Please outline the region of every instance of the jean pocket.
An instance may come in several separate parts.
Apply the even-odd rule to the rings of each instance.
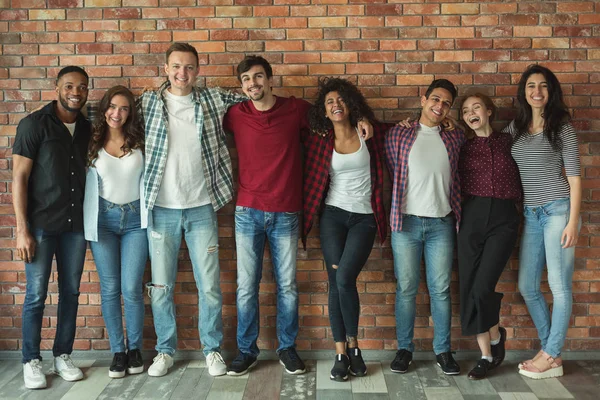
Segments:
[[[552,216],[568,215],[570,212],[570,198],[565,198],[550,202],[543,206],[543,211],[545,215]]]
[[[248,207],[240,206],[236,206],[235,209],[235,213],[238,214],[244,214],[248,212]]]

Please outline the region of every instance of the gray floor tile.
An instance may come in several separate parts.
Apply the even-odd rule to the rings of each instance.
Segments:
[[[149,377],[145,371],[143,373],[134,375],[127,375],[123,378],[119,379],[113,379],[99,395],[97,400],[121,400],[134,399],[141,388]]]
[[[242,400],[248,380],[248,374],[237,377],[223,376],[213,380],[213,383],[207,397],[207,400]]]
[[[316,399],[316,380],[317,382],[316,373],[316,362],[312,360],[305,361],[307,372],[301,375],[290,375],[286,373],[282,373],[280,400],[309,400]]]
[[[525,377],[524,380],[531,389],[534,394],[540,399],[545,399],[556,398],[565,399],[574,398],[564,386],[555,378],[536,380]]]
[[[353,393],[352,396],[353,396],[353,400],[390,400],[390,396],[386,393]]]
[[[497,392],[524,393],[532,392],[531,388],[525,382],[523,377],[518,372],[517,363],[505,363],[490,372],[487,378],[490,382]]]
[[[465,373],[457,376],[452,376],[457,386],[463,395],[494,395],[498,392],[487,379],[477,380],[470,380]]]
[[[463,399],[466,400],[502,400],[500,396],[497,394],[492,394],[480,395],[482,394],[474,395],[467,395],[463,394]]]
[[[60,400],[71,400],[94,399],[98,397],[112,380],[108,375],[106,368],[92,367],[83,370],[85,376],[83,380],[76,382],[70,389]]]
[[[350,379],[345,382],[340,382],[334,381],[330,379],[330,373],[333,363],[329,360],[317,360],[317,383],[316,387],[318,391],[330,389],[342,391],[343,390],[348,390],[352,391]]]
[[[502,400],[538,400],[538,397],[532,392],[499,392],[498,394]]]
[[[206,399],[215,378],[211,376],[206,368],[190,368],[188,365],[177,385],[177,386],[173,391],[170,400],[188,400],[192,399],[197,400],[201,400]]]
[[[317,393],[316,398],[318,400],[353,400],[353,395],[351,390],[345,389],[317,389]]]
[[[450,377],[444,374],[438,366],[432,361],[419,361],[417,362],[413,362],[411,368],[415,368],[418,375],[424,388],[448,387],[455,386],[454,380]]]
[[[370,362],[366,363],[367,367],[367,375],[363,377],[351,377],[350,380],[353,393],[388,393],[384,375],[382,370],[382,366],[380,362],[374,363]]]
[[[134,399],[138,400],[157,399],[168,399],[172,392],[177,386],[186,369],[188,362],[186,361],[175,361],[174,365],[171,367],[166,375],[161,377],[152,377],[148,376],[141,388],[138,391]]]
[[[281,388],[283,368],[278,361],[269,360],[267,361],[261,361],[257,368],[252,370],[247,383],[243,398],[244,400],[265,399],[275,399],[279,397]]]
[[[415,371],[404,374],[385,374],[386,382],[390,399],[397,400],[424,400],[427,398],[419,377]]]
[[[425,387],[425,393],[428,400],[462,400],[464,399],[459,389],[455,387]]]

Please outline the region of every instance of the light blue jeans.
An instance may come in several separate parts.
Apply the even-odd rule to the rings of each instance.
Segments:
[[[259,286],[262,276],[263,258],[266,238],[268,239],[277,291],[277,322],[278,352],[295,346],[295,340],[298,333],[298,294],[296,280],[296,260],[298,244],[298,213],[278,212],[266,212],[251,208],[236,206],[235,217],[237,261],[237,313],[238,317],[237,334],[238,349],[243,353],[257,357],[259,353],[257,342],[259,331]]]
[[[90,243],[100,281],[102,312],[109,338],[112,353],[142,348],[142,340],[144,317],[143,277],[148,255],[148,242],[146,229],[141,229],[140,216],[140,200],[119,206],[100,197],[98,216],[98,241]],[[121,294],[123,299],[127,332],[127,346],[125,346],[121,302]]]
[[[450,286],[454,247],[456,238],[455,220],[452,216],[440,218],[421,217],[410,215],[403,215],[402,231],[392,232],[391,241],[394,260],[394,270],[397,281],[395,310],[398,348],[414,352],[415,347],[413,341],[416,310],[416,297],[419,285],[420,275],[420,267],[423,254],[425,258],[426,276],[434,328],[433,351],[437,354],[450,351],[451,347],[450,337],[451,317]]]
[[[563,230],[569,221],[570,213],[570,198],[564,198],[550,202],[538,207],[524,207],[524,227],[521,241],[518,285],[533,321],[537,329],[543,350],[554,358],[560,356],[566,336],[572,309],[572,280],[575,257],[575,247],[563,249],[560,243]],[[540,287],[544,265],[547,265],[548,281],[553,297],[553,306],[552,317]]]
[[[223,336],[222,313],[222,297],[220,285],[220,278],[217,217],[211,204],[188,209],[169,209],[155,206],[151,212],[148,231],[152,274],[152,282],[147,285],[151,301],[157,340],[156,351],[174,355],[177,345],[177,336],[173,290],[177,275],[178,257],[182,236],[185,239],[191,260],[199,298],[199,319],[198,328],[204,354],[207,355],[211,352],[220,352]]]

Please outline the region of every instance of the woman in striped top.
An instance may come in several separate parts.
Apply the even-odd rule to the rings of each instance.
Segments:
[[[519,168],[524,194],[524,225],[520,249],[519,289],[525,301],[538,332],[542,348],[534,358],[519,364],[519,372],[523,375],[535,379],[563,376],[561,353],[566,335],[572,308],[572,279],[575,255],[575,245],[579,234],[581,193],[580,164],[576,134],[570,122],[570,114],[564,102],[559,80],[548,68],[533,64],[523,74],[519,82],[517,97],[520,105],[518,116],[506,129],[515,137],[511,152]],[[552,317],[540,288],[543,265],[547,265],[549,285],[553,296]]]

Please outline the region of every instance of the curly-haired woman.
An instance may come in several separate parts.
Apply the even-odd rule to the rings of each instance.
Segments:
[[[324,201],[320,219],[320,230],[321,246],[329,278],[329,317],[335,343],[336,356],[330,379],[340,381],[348,380],[348,372],[356,376],[365,376],[366,368],[357,341],[360,307],[356,281],[369,256],[377,233],[385,241],[387,225],[383,203],[383,141],[386,130],[393,125],[373,123],[374,137],[366,142],[355,127],[361,118],[375,121],[373,112],[360,92],[352,83],[340,78],[329,78],[320,81],[317,98],[309,113],[310,126],[315,133],[308,139],[305,165],[304,208],[303,238],[304,242]]]
[[[144,315],[143,290],[143,276],[148,256],[148,245],[146,231],[147,216],[143,203],[142,177],[144,168],[144,136],[132,93],[125,86],[115,86],[107,91],[99,103],[99,117],[94,125],[88,153],[88,170],[84,203],[84,221],[85,239],[89,240],[100,280],[102,313],[108,333],[113,360],[109,370],[109,378],[122,378],[126,373],[135,374],[143,372],[143,363],[141,352]],[[123,296],[127,334],[127,343],[125,343],[122,318],[121,295]]]

